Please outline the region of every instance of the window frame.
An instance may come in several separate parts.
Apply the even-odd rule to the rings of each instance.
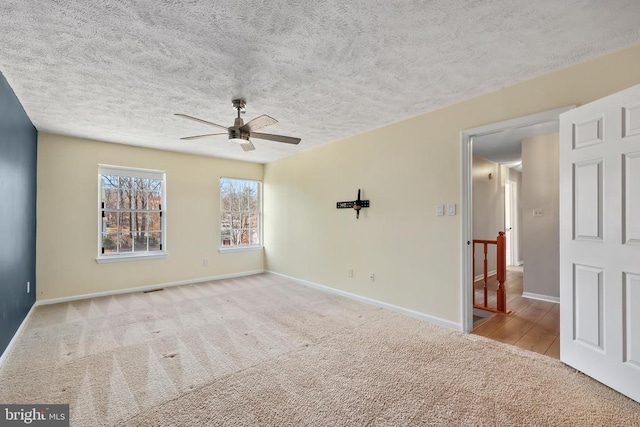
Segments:
[[[218,235],[219,253],[230,252],[262,250],[263,248],[263,193],[262,189],[263,185],[262,181],[257,179],[231,177],[222,175],[218,181],[219,198],[219,208]],[[245,212],[256,214],[258,217],[258,244],[230,245],[224,247],[222,239],[223,231],[222,224],[224,213],[240,213],[244,211],[223,210],[222,195],[222,181],[224,180],[243,181],[257,183],[257,195],[258,199],[257,208],[255,212],[248,210]]]
[[[96,263],[105,263],[151,259],[165,258],[167,254],[166,236],[167,232],[166,221],[166,214],[167,210],[166,201],[166,172],[161,170],[147,169],[112,165],[98,164],[97,183],[98,192],[97,203],[97,252]],[[105,254],[102,252],[103,244],[103,224],[102,189],[102,175],[114,175],[138,178],[156,179],[161,181],[161,187],[160,210],[155,210],[145,209],[147,212],[160,214],[160,250],[151,252],[145,251],[127,253]],[[141,210],[135,209],[130,209],[129,212],[133,213]]]

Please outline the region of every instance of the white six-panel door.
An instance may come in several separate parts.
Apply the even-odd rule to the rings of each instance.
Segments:
[[[640,402],[640,84],[560,115],[560,296],[561,300],[560,335],[561,341],[560,356],[562,361],[635,400]]]

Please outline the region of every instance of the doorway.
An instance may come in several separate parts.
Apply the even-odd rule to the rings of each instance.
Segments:
[[[525,128],[530,128],[531,130],[547,128],[553,126],[556,133],[559,125],[558,118],[560,114],[573,108],[572,106],[562,108],[467,130],[462,132],[463,176],[463,207],[462,211],[463,231],[463,257],[462,304],[462,311],[463,315],[462,326],[464,331],[469,332],[473,331],[473,290],[472,286],[474,275],[472,267],[473,215],[473,166],[474,144],[488,137],[494,137],[499,138],[519,131]],[[519,263],[519,259],[513,260],[517,246],[511,237],[510,250],[512,264]],[[515,198],[512,188],[509,195],[511,203]],[[509,225],[513,228],[514,223],[511,219]],[[516,258],[521,258],[521,254],[517,254]],[[512,202],[509,209],[513,211]],[[517,219],[514,224],[517,226]]]

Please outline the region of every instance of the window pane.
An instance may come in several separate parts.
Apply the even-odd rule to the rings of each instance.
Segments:
[[[240,245],[242,236],[241,221],[241,214],[231,214],[231,245]]]
[[[130,209],[132,205],[132,200],[133,196],[131,190],[125,188],[121,188],[119,192],[120,199],[119,202],[119,208],[122,209]]]
[[[240,223],[241,228],[248,228],[249,224],[249,219],[250,215],[247,213],[243,213],[239,216],[241,216],[241,225]]]
[[[119,252],[121,253],[125,253],[132,252],[133,240],[130,234],[131,233],[120,233],[119,236]]]
[[[104,189],[110,188],[111,189],[118,188],[118,176],[114,175],[101,175],[101,187]]]
[[[124,212],[119,214],[119,218],[120,218],[118,226],[118,231],[124,233],[128,233],[131,231],[132,217],[133,216],[131,212]]]
[[[221,245],[224,246],[231,246],[232,242],[232,236],[231,232],[228,228],[227,230],[223,230],[221,233]]]
[[[162,189],[162,180],[150,179],[147,182],[146,186],[146,190],[160,194],[160,193]]]
[[[149,240],[149,251],[159,251],[160,249],[160,245],[162,241],[161,238],[161,233],[159,232],[150,232],[149,234],[148,232]]]
[[[131,208],[135,210],[146,209],[147,207],[147,192],[140,190],[131,191]]]
[[[259,211],[259,202],[257,194],[253,194],[249,199],[249,210],[253,212],[255,212]]]
[[[160,213],[149,213],[148,216],[148,226],[147,230],[154,231],[161,231],[161,218]]]
[[[133,186],[132,188],[137,192],[146,190],[148,186],[148,179],[140,178],[134,178],[133,182]]]
[[[104,254],[112,254],[117,253],[117,241],[118,237],[116,232],[104,233],[102,239],[102,246],[104,250]]]
[[[251,240],[250,244],[254,245],[258,245],[260,243],[259,236],[259,231],[256,229],[251,229]]]
[[[138,232],[147,230],[147,220],[148,214],[143,212],[138,212],[134,214],[135,220],[133,231],[137,231]]]
[[[221,246],[227,246],[231,245],[232,240],[231,227],[231,214],[221,214]]]
[[[155,191],[151,191],[148,195],[148,209],[153,210],[160,210],[162,201],[162,194],[160,190],[153,190]]]
[[[231,220],[232,244],[237,245],[241,244],[242,228],[242,214],[233,214],[229,216],[231,216]]]
[[[117,232],[118,220],[118,214],[115,212],[106,212],[104,217],[103,218],[103,232],[107,232],[108,233],[113,232]]]
[[[230,207],[230,211],[238,211],[239,209],[239,201],[237,196],[234,192],[230,192],[228,196],[229,198]]]
[[[101,195],[101,202],[104,203],[104,207],[111,209],[116,209],[118,204],[118,177],[113,175],[101,175],[101,186],[102,190]]]
[[[259,225],[259,216],[256,214],[249,214],[248,217],[248,225],[250,228],[254,228],[257,229]]]
[[[247,205],[245,187],[243,183],[241,183],[238,187],[235,195],[237,199],[237,210],[240,211],[245,211],[247,207]]]
[[[104,208],[109,209],[117,209],[118,205],[118,190],[114,188],[103,188],[102,193],[102,203],[104,203]]]
[[[136,252],[142,252],[147,251],[147,233],[143,232],[134,232],[132,241],[133,243],[133,251]]]
[[[122,189],[131,189],[132,187],[132,182],[133,178],[128,176],[118,176],[118,187]]]
[[[229,213],[225,213],[221,214],[221,229],[230,229],[232,224],[231,223],[231,214]]]
[[[238,243],[238,244],[243,245],[248,245],[249,243],[248,225],[249,215],[245,213],[241,214],[240,215],[240,239]]]
[[[221,190],[221,211],[227,211],[231,210],[231,199],[228,193],[222,191],[222,188]]]

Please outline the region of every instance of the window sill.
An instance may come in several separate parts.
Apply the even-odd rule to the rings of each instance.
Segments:
[[[96,258],[96,263],[100,264],[105,263],[125,262],[130,261],[136,261],[152,259],[159,259],[166,258],[167,254],[166,252],[159,252],[161,253],[148,254],[124,255],[120,255],[102,256]]]
[[[234,252],[238,252],[253,251],[263,250],[263,246],[259,245],[254,245],[252,246],[230,246],[220,247],[219,250],[220,253]]]

